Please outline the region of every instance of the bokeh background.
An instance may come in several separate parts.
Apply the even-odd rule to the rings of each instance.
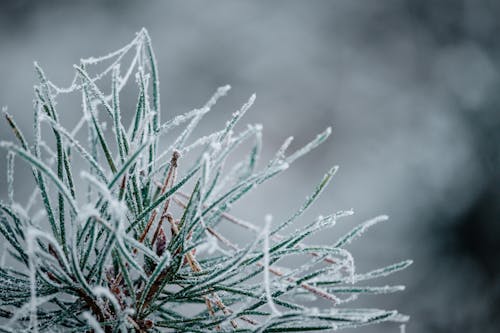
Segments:
[[[414,266],[387,281],[407,284],[407,290],[399,294],[365,297],[356,304],[398,309],[413,317],[406,332],[500,332],[500,163],[500,2],[492,0],[268,1],[125,1],[1,0],[0,5],[0,105],[7,106],[25,132],[30,130],[32,115],[33,60],[39,61],[52,81],[67,85],[73,76],[72,65],[82,57],[103,55],[126,44],[143,25],[151,34],[160,66],[163,120],[201,105],[219,85],[231,84],[233,89],[211,114],[203,126],[205,130],[215,130],[255,91],[258,100],[245,121],[264,124],[265,156],[269,156],[289,134],[295,136],[294,147],[298,147],[330,124],[334,131],[329,141],[238,207],[237,212],[245,218],[262,221],[265,213],[272,213],[276,220],[286,217],[303,199],[330,166],[337,163],[341,167],[332,184],[308,216],[354,207],[356,215],[322,238],[332,241],[353,224],[382,213],[390,215],[390,221],[372,230],[350,247],[357,258],[358,270],[363,271],[408,258],[415,259]],[[398,326],[386,324],[357,330],[361,332],[398,332]],[[58,112],[71,119],[81,117],[76,105]],[[28,181],[18,180],[20,200],[32,190]],[[12,139],[3,121],[0,126],[0,140]],[[6,197],[4,172],[0,172],[0,197]],[[135,101],[135,96],[124,97],[122,103]]]

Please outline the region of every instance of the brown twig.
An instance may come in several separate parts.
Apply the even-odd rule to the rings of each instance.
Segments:
[[[179,152],[174,151],[171,158],[169,171],[161,188],[160,194],[164,194],[169,186],[171,187],[175,181],[176,176],[177,162],[180,156]],[[143,242],[153,223],[156,218],[157,214],[157,209],[155,209],[152,214],[144,230],[139,239],[139,242]],[[156,240],[157,236],[162,223],[162,219],[161,218],[159,224],[156,229],[152,241],[152,245]],[[163,210],[162,215],[166,214],[169,206],[170,198],[167,198]]]
[[[162,189],[163,194],[166,189],[171,177],[170,188],[175,182],[177,171],[177,162],[180,155],[179,151],[174,151],[172,155],[171,164],[167,178],[164,185]],[[172,195],[166,199],[163,209],[161,217],[154,234],[152,240],[152,244],[154,244],[157,238],[162,225],[164,220],[164,216],[167,214],[170,202]]]

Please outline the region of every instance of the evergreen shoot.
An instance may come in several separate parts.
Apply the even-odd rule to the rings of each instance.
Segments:
[[[328,128],[295,152],[286,153],[292,138],[287,139],[268,163],[260,162],[262,125],[252,124],[237,132],[236,125],[254,102],[255,94],[234,114],[220,130],[206,136],[196,137],[197,126],[202,119],[229,90],[229,86],[220,87],[204,105],[165,122],[161,121],[158,68],[148,32],[143,28],[128,45],[105,56],[83,59],[74,68],[75,76],[69,87],[60,87],[50,81],[40,66],[34,64],[39,83],[35,86],[33,133],[26,137],[5,108],[4,116],[13,133],[13,142],[1,142],[0,147],[7,151],[6,165],[8,197],[0,202],[0,239],[5,246],[0,267],[0,332],[286,332],[331,331],[388,321],[405,322],[408,318],[394,310],[349,307],[358,295],[388,293],[404,290],[403,286],[366,286],[366,281],[386,276],[410,266],[409,260],[361,273],[356,271],[353,257],[346,247],[376,223],[387,220],[387,216],[379,216],[363,223],[329,245],[311,245],[309,237],[334,227],[337,222],[353,214],[350,210],[336,212],[308,221],[302,216],[329,183],[337,170],[336,166],[328,170],[301,206],[282,222],[268,216],[262,221],[245,221],[231,214],[231,207],[260,184],[285,171],[293,162],[324,142],[332,130]],[[18,198],[15,182],[15,164],[26,163],[31,171],[33,191],[29,198]],[[129,108],[120,104],[120,95],[126,87],[136,87],[137,102]],[[81,104],[70,111],[59,109],[57,101],[70,95],[81,98]],[[247,243],[234,241],[222,228],[230,223],[246,234]],[[78,122],[69,129],[59,115],[81,109]],[[239,162],[230,164],[228,157],[249,150]],[[311,307],[311,298],[324,303],[320,308]],[[302,218],[301,226],[291,231],[289,227]]]

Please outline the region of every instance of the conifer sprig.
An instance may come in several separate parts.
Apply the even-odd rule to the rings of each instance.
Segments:
[[[75,68],[75,77],[69,87],[59,87],[49,80],[39,65],[34,64],[39,82],[35,87],[33,143],[28,141],[10,114],[3,112],[17,142],[0,142],[0,147],[7,150],[7,200],[0,202],[0,232],[6,247],[0,271],[0,332],[223,332],[284,332],[327,331],[388,321],[403,322],[409,319],[396,311],[347,307],[360,294],[390,293],[402,290],[402,286],[364,286],[362,282],[391,274],[407,267],[412,261],[405,261],[366,273],[356,273],[353,256],[344,248],[371,226],[388,218],[380,216],[361,224],[329,245],[309,245],[308,237],[333,227],[337,221],[353,214],[350,210],[319,217],[291,233],[284,233],[315,201],[337,172],[337,166],[332,167],[301,206],[284,221],[273,221],[269,216],[264,224],[245,221],[230,214],[231,207],[254,188],[284,171],[295,161],[323,142],[331,133],[330,127],[294,153],[285,154],[292,138],[287,139],[268,163],[259,168],[263,126],[255,123],[236,134],[236,125],[255,102],[255,94],[230,118],[222,129],[204,137],[190,139],[202,119],[229,90],[229,86],[220,87],[204,106],[161,123],[158,69],[149,34],[144,28],[124,47],[103,57],[82,59]],[[82,101],[82,116],[74,128],[66,128],[61,121],[56,101],[69,94],[79,94]],[[29,164],[34,178],[34,194],[24,203],[15,194],[15,162]],[[134,73],[138,93],[131,124],[124,124],[122,113],[126,108],[120,102],[120,94]],[[250,241],[245,244],[235,242],[219,226],[230,222],[248,233]],[[227,165],[228,157],[246,142],[253,143],[245,158],[232,166]],[[329,305],[321,310],[309,307],[303,295],[326,300]],[[177,129],[180,133],[170,145],[165,145],[161,137]],[[284,264],[283,258],[308,258],[305,264]],[[112,82],[108,93],[102,85],[106,77]],[[87,138],[86,143],[77,141],[85,130]],[[188,163],[187,155],[196,157]]]

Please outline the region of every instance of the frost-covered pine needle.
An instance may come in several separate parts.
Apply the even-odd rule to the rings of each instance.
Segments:
[[[129,44],[104,56],[83,59],[74,67],[75,75],[69,85],[61,86],[51,81],[37,63],[35,68],[39,81],[35,87],[33,134],[26,137],[4,107],[3,113],[15,142],[0,142],[0,148],[7,150],[7,197],[0,201],[0,236],[4,248],[0,262],[0,332],[239,332],[329,331],[389,321],[400,323],[409,319],[393,310],[367,309],[353,306],[355,299],[364,294],[385,294],[404,290],[400,285],[365,285],[366,281],[387,276],[408,267],[412,261],[406,260],[367,272],[357,272],[353,256],[346,247],[365,233],[372,226],[388,218],[383,215],[359,224],[339,239],[312,245],[311,236],[330,232],[338,220],[352,216],[351,209],[308,220],[305,214],[335,176],[338,166],[329,169],[310,194],[286,219],[272,221],[266,216],[264,227],[242,216],[235,216],[230,212],[236,204],[254,205],[242,199],[261,184],[287,170],[291,164],[325,141],[331,132],[330,127],[294,152],[286,153],[293,137],[286,139],[269,161],[261,162],[263,125],[253,124],[238,130],[239,123],[256,101],[255,93],[229,117],[224,126],[205,136],[195,135],[202,119],[231,88],[226,86],[219,87],[203,106],[161,123],[159,72],[148,32],[143,28]],[[81,95],[81,117],[71,126],[61,123],[59,102],[71,93]],[[19,203],[16,177],[32,177],[33,193]],[[137,90],[136,105],[125,106],[119,96],[128,85]],[[223,226],[232,224],[243,237],[235,237]],[[28,164],[28,175],[15,168],[14,162]],[[175,129],[181,134],[166,143],[165,136]],[[122,113],[132,109],[130,117]],[[87,139],[77,141],[86,132]],[[316,308],[322,300],[326,306]],[[233,156],[244,156],[235,162]],[[272,211],[271,201],[266,210]]]
[[[7,188],[8,196],[10,204],[14,204],[14,179],[15,159],[15,155],[13,152],[9,151],[7,155]]]
[[[270,246],[269,237],[271,224],[272,220],[272,217],[269,213],[265,218],[265,224],[262,233],[264,240],[263,250],[264,254],[264,272],[263,270],[264,278],[264,286],[267,300],[268,304],[272,311],[273,315],[278,316],[282,314],[277,308],[273,300],[271,289],[271,283],[269,270],[270,268],[270,258],[269,254]]]

